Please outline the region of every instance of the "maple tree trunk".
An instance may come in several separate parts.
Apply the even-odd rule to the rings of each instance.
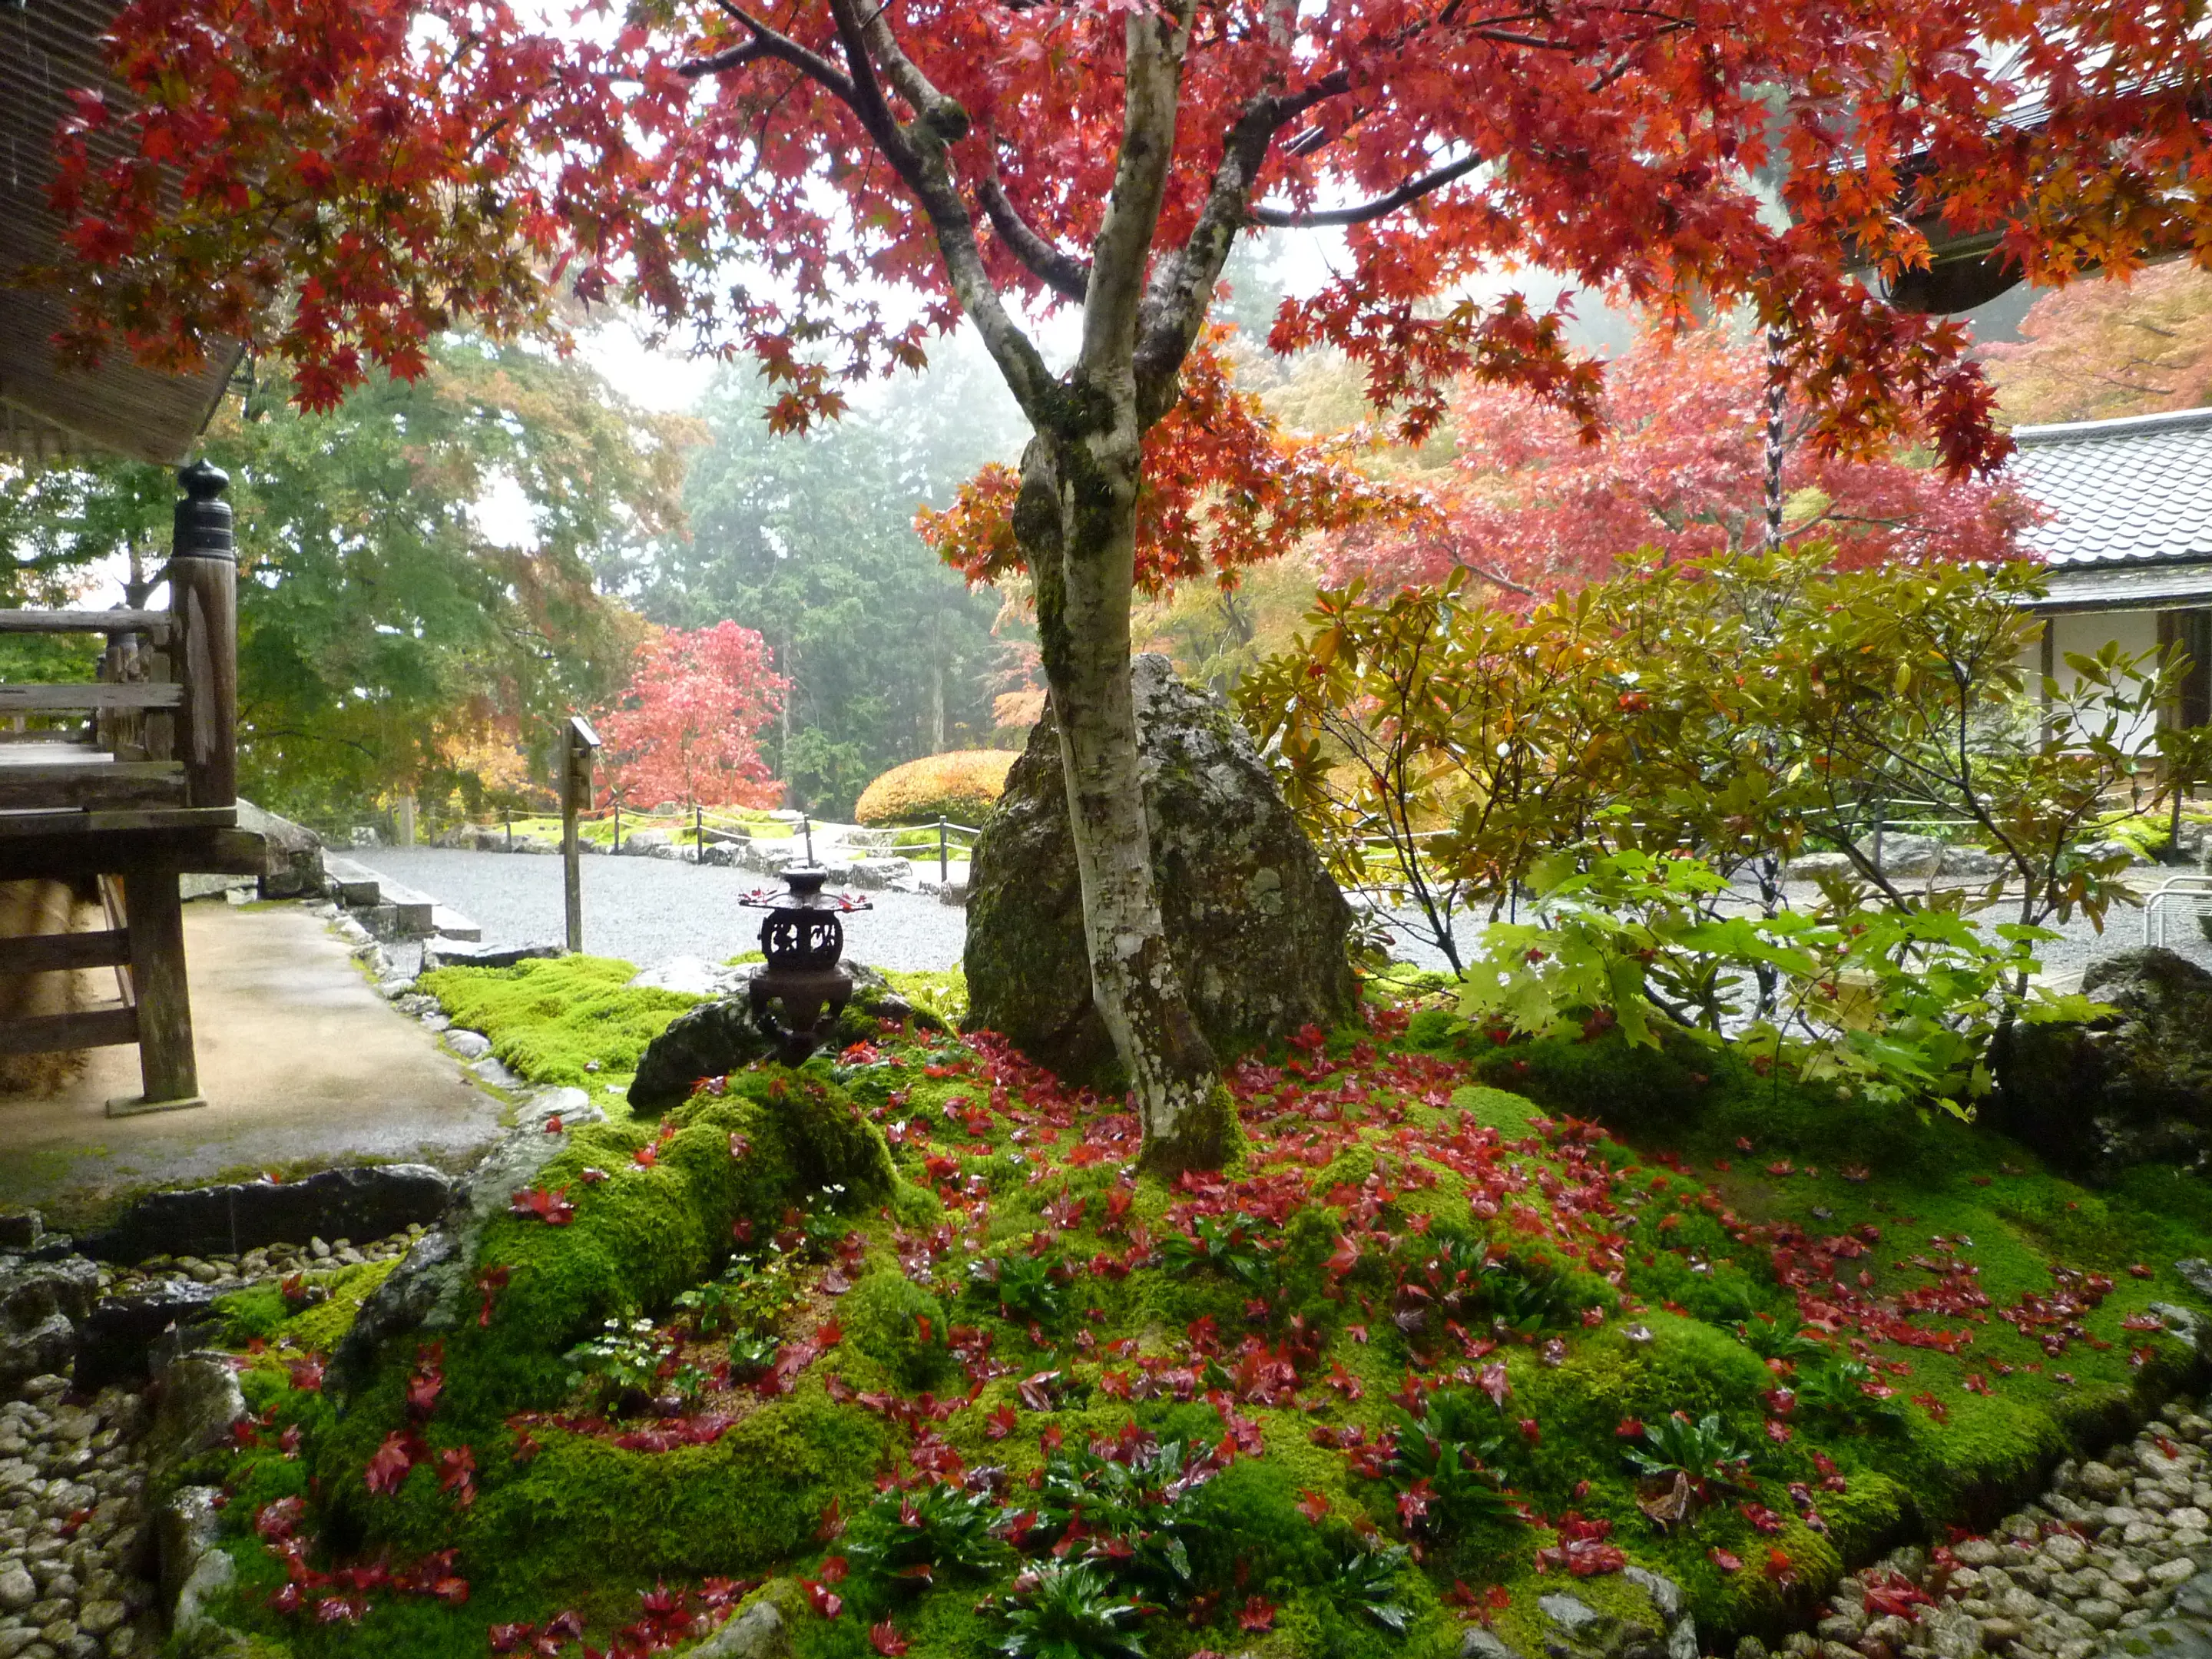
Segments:
[[[1081,890],[1093,999],[1128,1075],[1142,1127],[1143,1163],[1162,1171],[1218,1167],[1235,1139],[1234,1114],[1213,1052],[1192,1016],[1168,945],[1153,874],[1130,679],[1138,448],[1133,412],[1111,432],[1086,438],[1040,437],[1030,445],[1015,524],[1035,573],[1042,664],[1052,694]]]

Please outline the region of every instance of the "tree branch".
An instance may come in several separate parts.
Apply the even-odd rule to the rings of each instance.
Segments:
[[[1183,247],[1158,264],[1144,301],[1142,329],[1135,358],[1143,413],[1147,425],[1161,418],[1174,403],[1176,376],[1204,321],[1234,236],[1245,222],[1249,195],[1273,136],[1286,118],[1278,100],[1264,93],[1250,100],[1226,137],[1208,197]]]
[[[997,235],[1027,270],[1062,297],[1079,303],[1086,297],[1090,279],[1090,265],[1054,247],[1022,219],[995,176],[984,179],[976,187],[977,196]]]
[[[1379,218],[1440,189],[1480,167],[1484,159],[1477,154],[1434,169],[1411,180],[1387,194],[1357,205],[1340,209],[1304,210],[1256,205],[1249,210],[1250,222],[1273,228],[1305,228],[1358,225]]]
[[[775,59],[797,69],[857,110],[856,93],[853,82],[826,58],[754,17],[729,0],[716,0],[720,9],[748,31],[750,38],[743,45],[706,58],[690,60],[678,66],[678,72],[690,79],[735,70],[764,58]]]
[[[955,295],[978,331],[1018,403],[1035,424],[1044,418],[1054,381],[1039,351],[1010,315],[982,258],[972,215],[960,191],[946,148],[951,137],[966,130],[967,117],[956,102],[936,92],[898,46],[879,9],[864,21],[854,13],[854,0],[830,0],[830,8],[853,77],[854,113],[921,204],[932,226]],[[902,82],[918,100],[918,119],[909,126],[897,124],[884,98],[871,58],[871,49],[884,58],[896,84]]]
[[[1194,0],[1177,0],[1171,32],[1148,9],[1131,12],[1125,21],[1124,125],[1115,176],[1093,248],[1090,281],[1084,301],[1085,321],[1080,361],[1086,371],[1100,376],[1125,362],[1135,342],[1145,293],[1146,274],[1172,163],[1183,49],[1194,11]]]

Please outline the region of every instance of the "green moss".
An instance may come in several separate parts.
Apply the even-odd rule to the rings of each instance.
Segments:
[[[538,1084],[595,1088],[611,1078],[634,1073],[646,1047],[676,1016],[703,1000],[684,993],[629,988],[637,970],[625,961],[581,955],[524,962],[508,969],[447,968],[422,975],[418,988],[435,997],[456,1024],[481,1031],[492,1041],[493,1053],[520,1076]]]
[[[957,1027],[965,1018],[969,1007],[965,976],[958,967],[939,970],[883,970],[893,990],[914,1006],[934,1014],[949,1025]]]
[[[295,1306],[286,1299],[278,1283],[266,1283],[216,1299],[216,1310],[226,1318],[228,1339],[239,1346],[257,1340],[271,1346],[287,1345],[312,1352],[325,1352],[333,1349],[353,1324],[362,1303],[398,1265],[399,1257],[301,1274],[302,1285],[322,1291],[324,1299]]]
[[[1005,1078],[955,1042],[894,1037],[869,1066],[744,1072],[652,1123],[577,1127],[541,1177],[576,1206],[568,1226],[502,1216],[486,1229],[476,1269],[506,1270],[485,1322],[398,1344],[343,1402],[291,1389],[288,1344],[325,1349],[369,1281],[339,1275],[331,1303],[292,1316],[265,1291],[227,1300],[233,1339],[276,1344],[244,1374],[266,1443],[231,1465],[241,1620],[309,1659],[479,1659],[484,1625],[579,1607],[600,1647],[657,1578],[810,1575],[831,1551],[823,1515],[933,1466],[997,1469],[1011,1508],[1057,1443],[1108,1441],[1129,1427],[1222,1451],[1226,1466],[1190,1495],[1194,1580],[1215,1600],[1148,1622],[1155,1659],[1211,1649],[1274,1659],[1451,1654],[1463,1626],[1443,1596],[1455,1578],[1508,1592],[1497,1629],[1524,1653],[1543,1651],[1546,1527],[1500,1516],[1423,1540],[1425,1560],[1401,1575],[1409,1632],[1395,1637],[1344,1597],[1338,1571],[1364,1525],[1403,1537],[1396,1493],[1312,1431],[1389,1429],[1412,1373],[1488,1412],[1468,1362],[1503,1362],[1507,1388],[1497,1463],[1535,1513],[1606,1522],[1628,1555],[1680,1583],[1707,1640],[1783,1626],[1829,1577],[1900,1540],[1986,1522],[2039,1486],[2057,1458],[2124,1428],[2185,1376],[2185,1352],[2122,1327],[2151,1301],[2190,1299],[2167,1263],[2212,1249],[2212,1193],[2193,1176],[2145,1170],[2103,1194],[2077,1189],[1986,1132],[1760,1077],[1723,1052],[1633,1049],[1618,1042],[1500,1046],[1447,1018],[1418,1017],[1395,1054],[1339,1033],[1323,1076],[1286,1075],[1279,1100],[1249,1102],[1236,1201],[1282,1218],[1258,1276],[1144,1259],[1135,1241],[1178,1231],[1209,1183],[1133,1180],[1084,1139],[1096,1118]],[[664,1316],[676,1294],[720,1270],[735,1224],[817,1245],[799,1275],[811,1295],[779,1334],[824,1348],[783,1393],[715,1395],[735,1419],[714,1443],[660,1452],[623,1449],[607,1428],[568,1418],[567,1347],[605,1317]],[[2052,1288],[2053,1262],[2106,1273],[2112,1285],[2061,1360],[1998,1316],[1917,1316],[1911,1346],[1838,1316],[1838,1332],[1892,1370],[1897,1420],[1833,1421],[1806,1410],[1770,1438],[1771,1370],[1728,1326],[1765,1315],[1791,1328],[1858,1285],[1893,1304],[1951,1255],[1996,1310]],[[313,1484],[321,1548],[342,1559],[455,1549],[474,1589],[465,1608],[384,1601],[361,1629],[277,1620],[264,1606],[276,1569],[248,1530],[258,1504]],[[1462,1307],[1458,1336],[1398,1298],[1391,1265],[1449,1245],[1544,1261],[1593,1320],[1477,1353],[1488,1314]],[[1767,1534],[1730,1497],[1670,1533],[1643,1513],[1620,1429],[1674,1413],[1712,1417],[1756,1455],[1743,1497],[1775,1512]],[[946,1581],[884,1604],[917,1659],[969,1659],[1004,1628],[977,1601],[1006,1584]],[[970,1255],[1030,1255],[1069,1267],[1063,1316],[1034,1325],[963,1291]],[[874,1603],[826,1621],[793,1602],[796,1650],[866,1659]],[[369,1492],[362,1471],[391,1435],[418,1435],[428,1455],[394,1493]],[[1651,1625],[1648,1598],[1624,1578],[1600,1577],[1571,1588],[1610,1619]],[[1297,1346],[1296,1388],[1272,1403],[1248,1391],[1247,1362]],[[475,1503],[441,1489],[437,1456],[469,1448]],[[409,1413],[408,1376],[434,1364],[443,1382],[434,1413]],[[1848,1236],[1856,1253],[1808,1271],[1813,1243]],[[1764,1569],[1778,1547],[1801,1579],[1792,1603]],[[1237,1613],[1255,1595],[1273,1607],[1272,1631],[1240,1629]],[[991,1359],[966,1374],[946,1340],[957,1322],[962,1353],[988,1339]],[[1797,1514],[1793,1482],[1815,1496],[1825,1534]],[[1567,1115],[1613,1125],[1618,1141],[1560,1124]],[[300,1458],[277,1449],[288,1425],[307,1437]],[[898,1127],[896,1166],[877,1122]]]
[[[879,1364],[902,1391],[942,1390],[959,1381],[959,1372],[945,1342],[951,1322],[939,1299],[912,1282],[895,1266],[886,1266],[865,1275],[839,1304],[839,1317],[849,1345]]]

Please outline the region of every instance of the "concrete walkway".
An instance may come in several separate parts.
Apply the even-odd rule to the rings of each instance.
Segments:
[[[361,1161],[463,1162],[496,1134],[504,1103],[471,1081],[420,1023],[397,1013],[373,991],[339,940],[298,906],[236,908],[218,901],[185,907],[187,957],[201,1085],[210,1104],[202,1109],[112,1120],[104,1114],[107,1098],[139,1092],[137,1049],[124,1047],[92,1051],[85,1072],[60,1097],[40,1098],[0,1093],[0,1209],[31,1205],[52,1212],[51,1225],[80,1225],[116,1197],[149,1187],[188,1185],[270,1168],[292,1171]],[[114,993],[105,969],[88,976],[91,995],[105,1001]]]

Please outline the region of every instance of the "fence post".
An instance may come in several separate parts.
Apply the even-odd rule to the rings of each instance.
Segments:
[[[592,795],[592,764],[600,742],[592,726],[580,716],[572,716],[567,727],[562,780],[562,857],[567,951],[580,954],[583,947],[580,896],[580,840],[579,814]]]
[[[173,627],[171,653],[175,677],[185,688],[175,722],[177,757],[184,763],[189,806],[228,807],[236,804],[236,568],[232,507],[220,498],[228,482],[226,474],[204,461],[197,461],[177,474],[185,496],[175,504],[173,557],[169,565]]]
[[[703,823],[702,806],[696,801],[694,806],[695,854],[699,860],[703,860]]]
[[[949,882],[949,873],[946,822],[941,812],[937,821],[940,884]]]
[[[618,799],[613,805],[612,836],[612,846],[611,850],[616,854],[619,854],[621,848],[622,831],[621,825],[621,809]]]
[[[502,815],[506,848],[507,852],[512,853],[513,835],[512,829],[512,809],[503,809]]]
[[[815,864],[814,854],[811,843],[811,815],[802,813],[802,827],[805,853],[805,866],[811,869]]]

